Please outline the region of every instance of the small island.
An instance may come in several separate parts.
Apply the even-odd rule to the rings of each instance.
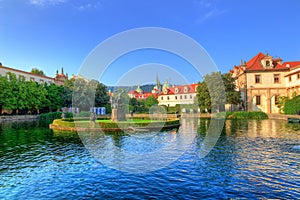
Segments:
[[[76,119],[56,119],[48,126],[53,130],[76,131],[90,131],[117,132],[121,132],[128,131],[132,132],[139,131],[137,132],[153,131],[157,131],[161,130],[179,128],[180,124],[179,119],[167,119],[163,120],[163,119],[159,120],[145,119],[129,119],[125,121],[114,121],[110,119],[99,119],[94,122],[87,119],[80,119],[76,120]]]

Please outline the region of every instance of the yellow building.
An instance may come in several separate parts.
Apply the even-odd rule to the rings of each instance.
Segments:
[[[260,52],[246,63],[241,61],[240,66],[234,66],[234,69],[229,71],[236,80],[237,89],[241,92],[243,102],[244,102],[243,106],[245,110],[252,111],[262,111],[268,113],[279,113],[279,109],[277,106],[277,101],[279,96],[291,96],[295,92],[296,94],[300,94],[300,61],[286,62],[282,63],[282,58],[274,58],[268,54],[266,55]]]

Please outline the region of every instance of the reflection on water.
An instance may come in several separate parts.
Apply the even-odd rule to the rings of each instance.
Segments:
[[[78,136],[75,132],[54,132],[36,123],[6,123],[0,125],[0,199],[133,199],[201,199],[205,198],[222,199],[234,198],[259,199],[265,198],[294,199],[300,198],[300,179],[299,165],[300,151],[293,149],[293,147],[300,144],[300,124],[289,124],[285,121],[269,120],[252,120],[248,121],[240,120],[227,120],[214,148],[204,158],[198,157],[203,147],[211,121],[206,119],[182,118],[182,125],[176,134],[165,132],[131,135],[133,134],[87,134]],[[101,163],[90,154],[82,143],[95,144],[94,150],[98,150],[99,155],[110,157],[112,162],[124,162],[118,155],[124,155],[119,151],[129,152],[133,155],[153,155],[152,161],[160,162],[160,153],[160,149],[169,149],[165,155],[169,156],[178,153],[170,163],[162,168],[147,173],[137,174],[111,169],[105,163]],[[186,148],[172,149],[169,147],[182,147]],[[101,154],[103,150],[107,152]]]

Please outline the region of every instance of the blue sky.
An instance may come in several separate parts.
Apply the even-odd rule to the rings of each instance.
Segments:
[[[29,71],[34,67],[41,69],[49,76],[54,76],[56,70],[63,67],[65,72],[76,75],[85,59],[97,45],[111,36],[130,29],[145,27],[159,27],[171,29],[182,33],[194,39],[207,51],[221,72],[226,72],[234,66],[239,64],[241,59],[248,60],[259,52],[268,53],[273,56],[279,56],[285,61],[291,61],[300,60],[300,1],[296,0],[281,1],[277,0],[253,0],[249,1],[227,0],[213,0],[209,1],[201,0],[91,0],[0,0],[0,62],[5,66]],[[100,80],[105,84],[110,85],[115,84],[125,72],[137,66],[149,63],[158,63],[172,67],[185,76],[188,82],[196,82],[200,78],[189,68],[188,63],[164,52],[146,50],[148,51],[133,53],[115,62],[115,66],[107,71],[107,76]],[[162,82],[167,78],[176,85],[176,79],[172,74],[162,72],[158,75]],[[148,82],[143,76],[139,74],[133,82],[138,83]],[[152,74],[145,74],[149,76],[155,76]],[[151,78],[155,82],[155,77]]]

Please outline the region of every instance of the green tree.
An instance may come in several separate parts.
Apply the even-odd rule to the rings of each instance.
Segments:
[[[237,105],[241,103],[241,96],[240,92],[236,90],[236,86],[234,82],[235,81],[233,77],[228,73],[224,74],[222,74],[222,79],[224,84],[226,95],[226,103],[229,104],[233,104]]]
[[[97,82],[96,90],[95,95],[95,106],[97,107],[101,107],[106,105],[107,103],[108,105],[109,99],[111,97],[109,97],[107,89],[105,85],[101,83]]]
[[[44,74],[43,70],[40,70],[36,68],[32,68],[31,73],[33,74],[45,76],[45,72]]]
[[[197,92],[196,96],[198,101],[198,104],[200,108],[201,112],[205,112],[206,108],[210,113],[211,105],[211,100],[209,92],[207,86],[206,82],[199,83],[199,86],[197,88]]]
[[[137,110],[138,102],[136,98],[130,98],[129,105],[130,109],[129,107],[130,111],[136,112]]]
[[[152,95],[150,96],[144,100],[145,102],[145,107],[149,109],[150,107],[154,105],[158,105],[158,100]]]
[[[18,100],[20,92],[19,93],[19,88],[18,81],[15,74],[9,72],[7,75],[8,81],[7,87],[9,88],[9,92],[7,97],[6,97],[7,102],[5,108],[13,110],[13,114],[15,114],[18,108]]]
[[[12,97],[10,85],[7,79],[8,78],[4,76],[0,76],[0,89],[1,87],[0,94],[0,109],[1,113],[3,108],[8,108],[9,101]]]
[[[73,90],[75,79],[69,79],[64,82],[64,89],[62,97],[63,101],[63,105],[64,107],[68,107],[72,106],[72,96]]]
[[[89,81],[85,79],[81,78],[76,78],[73,89],[72,98],[72,105],[73,107],[77,107],[81,110],[89,111],[90,107],[93,107],[95,102],[95,92],[97,85],[95,81]]]
[[[222,74],[222,76],[220,72],[214,72],[205,76],[204,75],[204,80],[197,88],[197,97],[199,106],[202,113],[206,108],[210,111],[213,107],[213,110],[217,110],[221,111],[225,109],[225,103],[238,105],[241,101],[241,96],[239,91],[236,91],[236,87],[234,83],[234,79],[232,78],[230,74]]]
[[[62,86],[58,86],[53,83],[52,83],[49,85],[48,86],[45,82],[44,87],[47,91],[46,95],[46,98],[44,103],[44,107],[43,108],[47,111],[53,112],[51,111],[56,110],[60,109],[63,105],[63,95],[64,89]]]

